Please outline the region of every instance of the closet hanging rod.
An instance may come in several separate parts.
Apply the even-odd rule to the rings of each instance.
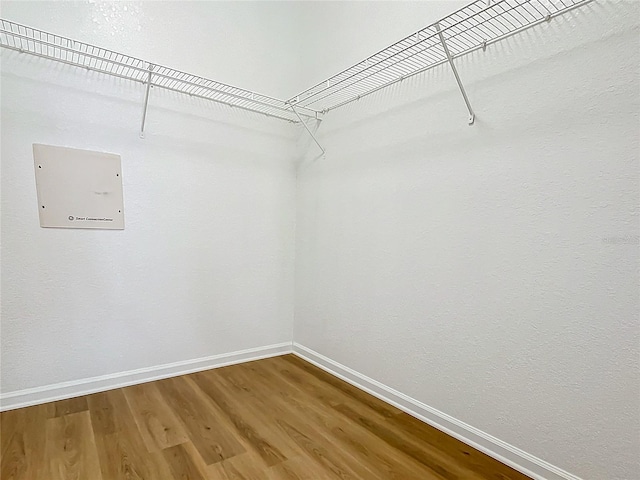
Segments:
[[[280,99],[177,70],[134,57],[16,23],[5,19],[0,19],[0,47],[119,78],[136,82],[151,87],[156,87],[186,95],[211,101],[231,107],[295,123],[299,122],[297,115],[292,111],[291,106]],[[298,113],[309,118],[318,118],[318,112],[313,109],[300,106]],[[146,108],[142,118],[146,116]]]
[[[448,47],[452,60],[496,42],[589,3],[594,0],[476,0],[468,5],[378,52],[322,82],[287,100],[288,104],[307,107],[325,113],[430,69],[449,62],[440,34]]]

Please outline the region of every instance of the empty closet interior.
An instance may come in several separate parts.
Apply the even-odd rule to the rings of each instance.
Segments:
[[[502,478],[635,480],[640,476],[640,177],[640,3],[622,0],[502,0],[395,2],[24,2],[3,0],[0,12],[1,256],[1,408],[7,427],[2,445],[2,478],[52,478],[18,473],[15,451],[34,452],[24,425],[7,421],[9,411],[51,404],[49,423],[75,412],[85,395],[122,390],[125,404],[143,401],[186,403],[183,388],[210,393],[243,377],[281,413],[297,406],[274,401],[266,387],[307,379],[322,402],[313,413],[335,429],[345,422],[381,439],[380,452],[400,448],[398,439],[413,428],[425,438],[437,432],[507,465],[483,477],[479,461],[471,470],[441,470],[415,455],[404,467],[375,470],[380,457],[356,451],[363,459],[347,478],[409,478],[430,467],[434,478]],[[267,462],[256,478],[340,478],[322,459],[284,458],[300,433],[292,423],[277,424],[286,449]],[[166,455],[189,454],[189,420],[177,414],[175,440],[143,445]],[[220,459],[199,455],[203,470],[213,478],[226,479]],[[385,418],[398,427],[400,437],[383,428]],[[144,392],[144,385],[159,380],[158,393]],[[250,409],[232,411],[249,424]],[[152,469],[140,478],[165,478]]]

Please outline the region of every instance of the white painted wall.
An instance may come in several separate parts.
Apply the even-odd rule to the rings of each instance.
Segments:
[[[448,68],[442,67],[326,115],[318,133],[327,151],[326,158],[314,160],[313,145],[298,174],[295,341],[332,359],[584,479],[637,479],[640,471],[640,392],[639,257],[638,252],[640,64],[638,2],[599,2],[481,51],[456,62],[478,116],[475,127],[467,127],[464,104]],[[346,54],[377,37],[364,23],[341,28],[319,16],[315,35],[332,30],[320,47]],[[314,44],[308,45],[308,56],[314,58]],[[628,244],[616,239],[632,237]]]
[[[2,393],[288,341],[292,339],[294,226],[296,220],[295,341],[583,478],[635,479],[639,439],[638,247],[614,240],[638,235],[638,3],[597,3],[460,60],[458,65],[479,118],[475,127],[466,127],[466,113],[449,71],[443,67],[326,116],[319,133],[329,152],[323,161],[306,160],[294,173],[295,134],[283,124],[157,91],[152,92],[147,140],[137,138],[143,93],[141,87],[3,52],[1,81],[2,231]],[[85,3],[3,2],[1,16],[276,96],[288,96],[458,7],[461,2],[320,2],[298,3],[190,2]],[[121,232],[39,229],[30,146],[36,142],[116,152],[123,160],[127,228]]]
[[[326,1],[300,1],[299,14],[303,35],[297,45],[300,65],[300,84],[293,94],[297,93],[328,78],[341,71],[449,14],[469,3],[463,0],[433,0],[411,1],[400,0],[382,1],[362,1],[358,0]]]
[[[298,89],[300,73],[296,60],[290,53],[292,46],[300,42],[299,10],[294,2],[180,0],[166,1],[114,1],[92,0],[77,1],[55,0],[51,1],[3,0],[0,6],[0,15],[9,20],[52,32],[177,69],[280,98],[292,95]]]
[[[144,91],[140,86],[3,50],[1,86],[2,228],[2,393],[187,360],[291,341],[293,315],[293,260],[295,177],[293,162],[293,131],[288,123],[241,112],[230,114],[226,108],[156,90],[151,91],[146,140],[138,139]],[[94,26],[92,9],[100,10],[105,4],[2,3],[2,16],[154,59],[249,86],[263,76],[267,83],[273,79],[261,70],[269,62],[257,60],[251,65],[227,49],[209,50],[178,42],[169,47],[159,27],[171,28],[172,34],[204,38],[209,20],[219,14],[238,31],[210,32],[212,38],[234,43],[241,52],[282,48],[280,35],[267,34],[285,24],[278,6],[238,7],[215,3],[199,4],[199,15],[189,15],[176,3],[143,3],[131,17],[118,3],[116,15],[96,13]],[[38,142],[121,154],[126,214],[124,231],[47,230],[39,228],[31,145]],[[252,37],[244,29],[247,22],[262,26]],[[119,35],[134,23],[141,25],[129,35]]]

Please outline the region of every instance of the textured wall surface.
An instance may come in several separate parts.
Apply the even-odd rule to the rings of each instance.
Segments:
[[[464,0],[380,1],[305,1],[300,3],[299,14],[301,30],[299,46],[300,86],[295,93],[314,85],[363,59],[436,21],[469,3]]]
[[[151,93],[146,140],[138,139],[144,94],[143,87],[11,52],[3,51],[1,84],[2,228],[2,393],[197,358],[290,341],[293,317],[293,257],[295,181],[292,144],[294,132],[289,124],[246,113],[236,112],[205,102],[193,101],[154,89]],[[31,144],[35,142],[117,153],[122,156],[125,211],[125,231],[56,230],[39,228]],[[52,5],[39,6],[27,2],[3,8],[3,15],[15,20],[32,16],[44,23],[57,19],[60,32],[85,38],[92,32],[72,15],[65,18],[51,14]],[[142,29],[135,34],[151,50],[158,33]],[[123,27],[117,18],[110,17],[114,33]],[[142,25],[153,20],[140,13],[138,19]],[[96,43],[106,33],[96,27]]]
[[[327,115],[317,133],[327,152],[325,159],[308,159],[300,167],[298,178],[295,341],[370,377],[585,479],[637,479],[640,471],[639,266],[639,84],[638,3],[596,3],[457,61],[478,119],[473,127],[467,127],[464,103],[447,68],[439,68]],[[338,49],[348,55],[351,45],[374,38],[376,34],[352,31],[335,35],[345,41]]]
[[[318,133],[328,152],[325,159],[306,158],[294,171],[296,131],[281,123],[152,90],[146,140],[137,138],[143,94],[140,87],[12,53],[1,55],[2,356],[2,393],[292,340],[295,254],[295,341],[587,480],[637,479],[640,430],[638,216],[639,91],[638,4],[634,2],[597,2],[457,61],[478,118],[469,128],[463,103],[447,67],[436,69],[327,115]],[[189,2],[95,2],[2,2],[3,17],[284,98],[454,9],[460,2],[367,3],[361,2]],[[34,141],[122,154],[126,230],[111,232],[39,229],[31,148]]]
[[[300,14],[296,2],[258,1],[125,1],[82,0],[78,1],[22,1],[2,0],[1,17],[20,23],[120,52],[222,82],[278,97],[292,95],[302,88],[298,86],[300,75],[296,57],[292,55],[300,41],[300,34],[306,30],[298,21]]]

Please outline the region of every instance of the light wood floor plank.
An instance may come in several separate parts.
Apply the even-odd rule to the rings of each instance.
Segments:
[[[241,391],[252,394],[243,398],[243,403],[254,403],[257,407],[262,406],[262,414],[271,421],[272,428],[282,432],[289,440],[295,443],[302,456],[306,458],[307,464],[318,470],[323,472],[323,476],[339,478],[359,478],[374,479],[379,478],[377,474],[365,465],[360,464],[339,449],[318,429],[322,427],[309,420],[304,413],[297,415],[288,407],[274,403],[273,398],[275,392],[279,392],[278,386],[273,383],[273,379],[268,377],[268,372],[263,369],[256,372],[252,370],[244,372],[251,378],[242,384]],[[215,376],[222,377],[228,376],[230,369],[215,371]],[[262,362],[252,362],[253,367],[257,367]]]
[[[88,402],[96,440],[103,480],[173,480],[173,476],[161,452],[148,453],[122,390],[118,389],[89,396]]]
[[[352,460],[363,465],[370,465],[376,473],[371,475],[386,479],[419,480],[444,480],[441,476],[417,462],[402,452],[395,449],[378,438],[372,433],[354,422],[336,415],[334,409],[323,404],[322,401],[311,396],[303,389],[299,389],[295,383],[291,383],[285,376],[279,378],[267,370],[265,366],[256,366],[257,369],[262,369],[261,374],[253,382],[266,381],[282,395],[276,398],[280,403],[280,408],[286,408],[289,413],[289,418],[296,417],[311,424],[338,449],[348,454]],[[377,415],[373,410],[370,414]],[[362,411],[369,411],[363,407]],[[385,417],[379,416],[382,421]]]
[[[287,458],[278,447],[261,433],[263,423],[259,415],[254,413],[246,402],[237,402],[237,400],[226,386],[224,379],[205,374],[197,374],[192,377],[196,383],[220,408],[228,417],[234,425],[238,433],[249,445],[252,450],[260,456],[265,463],[265,467],[269,467],[285,461]]]
[[[84,396],[54,402],[55,408],[55,416],[58,417],[69,414],[74,413],[82,412],[88,410],[87,398]]]
[[[364,467],[359,464],[346,461],[344,455],[336,449],[332,448],[331,444],[321,435],[314,431],[311,435],[308,430],[304,432],[298,429],[285,420],[279,420],[278,424],[305,452],[308,458],[312,460],[318,465],[324,468],[327,474],[332,473],[337,477],[344,480],[361,479],[363,478],[372,479],[377,477],[376,473]]]
[[[209,478],[212,480],[263,480],[268,477],[260,456],[253,452],[247,452],[242,454],[210,466],[209,469]]]
[[[494,462],[492,459],[425,424],[402,412],[393,415],[376,405],[377,399],[365,402],[365,408],[350,400],[336,405],[329,401],[333,409],[341,413],[355,424],[359,425],[377,437],[397,452],[401,452],[406,457],[411,457],[412,462],[395,462],[406,466],[415,461],[427,468],[420,475],[427,475],[431,478],[453,479],[460,478],[476,480],[481,478],[482,467],[478,470],[470,461],[481,458]],[[377,462],[378,468],[384,470],[389,478],[411,478],[420,474],[413,469],[413,473],[399,472],[397,467],[392,467],[388,455],[371,448],[362,449],[354,440],[359,436],[357,431],[350,430],[341,436],[343,441],[350,444],[349,450],[370,457],[370,461]],[[311,404],[316,399],[321,400],[327,396],[318,395],[318,388],[323,388],[314,381],[304,382],[303,378],[289,370],[277,370],[289,381],[303,391],[310,393],[312,397],[305,402]],[[329,378],[328,385],[335,386],[335,378],[312,365],[303,365],[305,371],[313,370],[315,379]],[[503,480],[510,479],[514,471],[503,465]],[[291,361],[287,358],[272,359],[273,363],[284,361],[298,366],[300,361]],[[437,439],[435,443],[425,441],[427,432],[436,435],[431,440]],[[449,448],[443,450],[440,446],[443,439],[449,442]],[[401,424],[400,418],[406,420],[408,428],[399,428]],[[375,446],[380,442],[364,441],[364,445]],[[422,432],[418,437],[411,435],[414,431]],[[265,368],[266,364],[256,365],[256,368]],[[461,452],[453,449],[462,445]],[[348,389],[340,388],[343,393]],[[394,455],[387,450],[387,454]]]
[[[123,413],[116,411],[118,404],[116,398],[122,390],[115,390],[111,392],[103,392],[87,396],[87,402],[95,435],[102,436],[112,434],[123,430],[124,425],[117,425],[116,422],[123,417]],[[124,423],[128,420],[125,419],[120,422]]]
[[[208,475],[206,471],[201,470],[197,464],[183,445],[176,445],[164,449],[162,453],[169,466],[174,478],[194,480],[206,480]]]
[[[206,463],[211,464],[219,462],[245,452],[233,429],[230,425],[229,421],[219,409],[213,405],[210,399],[194,384],[193,380],[182,377],[177,377],[156,382],[159,389],[175,412],[181,419],[191,440]]]
[[[482,478],[487,471],[493,472],[493,478],[500,480],[520,480],[527,478],[511,468],[472,448],[460,441],[447,435],[425,423],[418,421],[411,416],[403,412],[386,420],[385,424],[393,431],[410,436],[418,441],[420,445],[427,445],[431,448],[436,448],[442,452],[446,452],[447,456],[458,465],[472,470],[478,476]]]
[[[138,442],[126,434],[120,433],[101,436],[96,439],[98,449],[103,480],[174,480],[175,477],[171,474],[170,468],[161,452],[147,452],[143,444]]]
[[[306,398],[312,399],[321,403],[327,407],[333,407],[337,405],[348,405],[360,411],[366,412],[368,416],[381,420],[391,418],[402,412],[395,407],[388,405],[363,391],[358,390],[357,396],[353,396],[349,393],[353,387],[310,364],[305,365],[303,369],[297,362],[291,362],[287,356],[273,358],[266,362],[256,364],[254,368],[260,371],[268,370],[280,380],[284,380],[306,394]],[[366,401],[359,400],[364,393]],[[326,377],[327,381],[322,380]]]
[[[2,441],[2,458],[0,462],[0,478],[27,479],[47,478],[49,466],[45,456],[45,446],[46,442],[44,432],[46,420],[55,416],[55,407],[54,403],[50,403],[0,413],[0,437]],[[4,450],[10,445],[10,450]]]
[[[305,457],[296,457],[274,466],[270,468],[266,471],[266,479],[271,480],[335,480],[339,478],[334,474],[328,472],[324,469],[316,466]]]
[[[527,477],[312,365],[291,354],[247,363],[7,412],[0,413],[0,479],[5,480],[392,480],[523,480]]]
[[[386,417],[392,417],[403,412],[396,407],[392,406],[338,378],[328,374],[326,372],[312,364],[305,361],[294,355],[288,355],[272,359],[276,362],[286,362],[309,374],[324,383],[332,386],[346,395]]]
[[[0,479],[7,480],[28,480],[28,468],[24,438],[24,434],[19,431],[14,431],[9,434],[3,435],[3,449],[2,458],[0,462]]]
[[[96,446],[89,413],[88,411],[83,411],[53,418],[47,420],[45,429],[46,445],[46,456],[49,462],[49,480],[69,480],[102,479]]]
[[[288,407],[282,408],[276,399],[282,392],[273,388],[274,384],[270,384],[267,379],[257,376],[252,366],[252,369],[223,368],[215,371],[215,375],[211,375],[219,384],[224,385],[229,393],[237,402],[241,403],[245,412],[251,412],[251,421],[255,422],[259,418],[260,430],[266,432],[270,441],[279,446],[280,450],[289,458],[300,456],[303,452],[297,444],[277,426],[276,419],[287,416]],[[250,362],[254,365],[260,362]]]
[[[149,452],[160,450],[187,442],[189,439],[181,423],[166,403],[163,397],[153,383],[145,383],[145,384],[129,387],[123,390],[139,431]]]

